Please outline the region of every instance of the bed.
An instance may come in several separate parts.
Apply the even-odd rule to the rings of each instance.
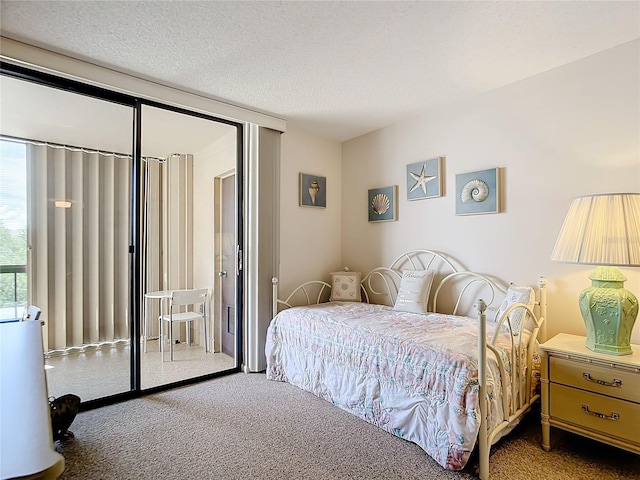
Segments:
[[[546,281],[541,277],[536,289],[514,285],[503,285],[492,277],[468,271],[443,254],[428,250],[414,250],[398,256],[388,267],[378,267],[363,276],[357,272],[333,272],[330,281],[309,281],[297,287],[284,300],[278,297],[278,279],[274,277],[274,316],[268,328],[266,341],[267,379],[292,383],[399,437],[415,443],[447,470],[459,470],[465,467],[474,448],[479,449],[479,475],[481,479],[489,478],[489,451],[491,446],[515,427],[539,397],[537,337],[546,315]]]

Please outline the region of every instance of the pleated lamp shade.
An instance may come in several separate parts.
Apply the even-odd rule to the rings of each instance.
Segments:
[[[582,196],[572,201],[554,248],[551,259],[563,262],[598,265],[625,266],[640,266],[640,193],[617,193],[609,194]]]

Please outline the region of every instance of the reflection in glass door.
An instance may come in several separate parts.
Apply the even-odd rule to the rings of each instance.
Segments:
[[[213,222],[220,203],[213,180],[233,174],[239,162],[241,125],[139,103],[139,99],[16,67],[3,68],[0,77],[0,174],[0,232],[3,244],[0,253],[0,315],[18,318],[29,304],[41,307],[49,395],[56,397],[70,393],[98,406],[104,397],[131,395],[132,390],[150,389],[240,368],[237,350],[222,347],[221,283],[218,277],[221,235]],[[207,342],[202,323],[177,324],[172,327],[174,361],[161,361],[160,346],[169,347],[166,324],[161,336],[159,317],[168,311],[170,291],[206,288]],[[140,164],[133,160],[134,131],[141,125]],[[134,189],[141,188],[140,210],[133,206]],[[232,317],[240,311],[226,296],[225,301]],[[240,235],[230,239],[235,245],[243,240]],[[133,210],[138,216],[136,226],[131,221]],[[140,266],[131,264],[134,256],[140,259]],[[132,338],[138,331],[139,319],[141,338]],[[133,122],[139,112],[142,122]],[[138,284],[141,290],[130,295]]]
[[[219,240],[215,233],[213,220],[218,203],[214,195],[214,179],[224,172],[235,169],[237,161],[237,127],[174,111],[143,105],[142,110],[142,256],[142,314],[141,385],[144,390],[236,368],[236,358],[234,352],[223,353],[219,336],[221,329],[218,277],[219,264],[216,260],[215,247]],[[202,321],[169,323],[172,291],[205,289],[207,293],[206,308],[194,307],[174,308],[173,315],[193,310],[205,314],[207,342]],[[173,350],[173,360],[170,359],[169,350]],[[168,338],[174,339],[171,346]]]
[[[14,226],[10,218],[22,215],[24,231],[18,233],[25,251],[9,259],[2,259],[2,264],[22,258],[26,290],[17,292],[15,311],[34,304],[42,310],[44,346],[49,395],[56,397],[69,393],[78,395],[83,402],[130,391],[130,296],[129,257],[133,108],[8,77],[1,76],[1,87],[3,171],[6,162],[5,152],[12,151],[12,172],[20,182],[2,182],[0,224]],[[21,202],[24,207],[22,213],[17,205]]]

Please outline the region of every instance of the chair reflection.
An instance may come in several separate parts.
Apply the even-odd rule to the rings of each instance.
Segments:
[[[175,290],[171,292],[168,314],[159,315],[160,331],[160,349],[163,362],[165,358],[163,345],[164,333],[164,325],[167,321],[169,330],[170,361],[173,361],[174,355],[173,324],[187,322],[186,334],[187,338],[187,345],[191,345],[191,336],[190,329],[192,321],[202,320],[203,326],[203,344],[205,352],[209,352],[207,338],[207,310],[206,305],[208,289],[190,289],[188,290]],[[180,312],[181,307],[187,307],[187,311]]]

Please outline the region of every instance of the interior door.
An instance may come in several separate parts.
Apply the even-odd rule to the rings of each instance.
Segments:
[[[236,295],[237,262],[236,247],[236,225],[235,202],[236,195],[235,182],[235,174],[221,179],[221,190],[221,268],[219,274],[221,278],[222,330],[221,340],[223,353],[235,357]]]

